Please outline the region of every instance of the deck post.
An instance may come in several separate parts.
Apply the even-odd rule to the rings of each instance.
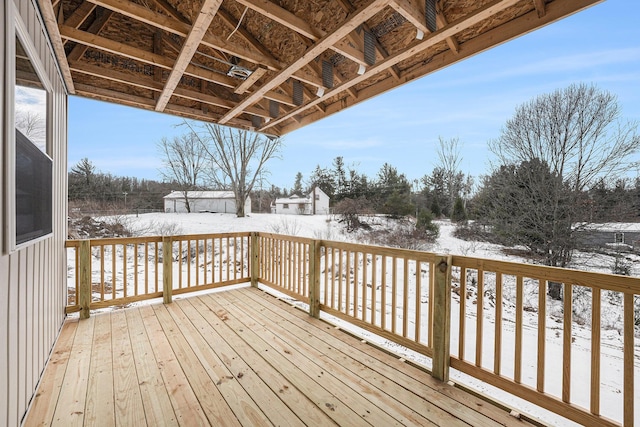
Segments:
[[[168,304],[172,302],[172,284],[173,280],[172,267],[173,267],[172,240],[171,236],[163,236],[162,241],[162,249],[163,271],[163,300],[164,304]]]
[[[309,313],[312,317],[319,318],[320,314],[320,270],[321,248],[321,240],[312,240],[309,247],[309,256],[310,260],[309,269]]]
[[[450,353],[450,334],[451,312],[451,271],[452,257],[449,255],[437,255],[434,263],[435,269],[434,303],[433,324],[433,353],[432,376],[437,379],[443,381],[448,381],[449,377]]]
[[[251,232],[251,256],[250,263],[251,287],[258,287],[259,271],[259,236],[257,232]]]
[[[91,289],[91,251],[90,240],[81,240],[78,247],[79,254],[78,259],[78,263],[79,285],[77,291],[77,303],[80,308],[80,319],[86,319],[90,317]]]

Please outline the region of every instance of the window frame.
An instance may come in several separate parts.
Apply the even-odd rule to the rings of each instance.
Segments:
[[[16,133],[15,118],[16,110],[15,106],[16,76],[16,39],[19,40],[33,67],[42,85],[46,95],[45,134],[45,149],[43,153],[52,161],[51,192],[53,199],[54,187],[53,171],[55,167],[52,156],[53,104],[53,86],[47,74],[43,63],[16,6],[12,1],[6,10],[5,23],[5,51],[4,124],[4,166],[4,221],[3,225],[4,237],[4,252],[10,254],[52,237],[54,228],[53,219],[54,215],[51,211],[51,231],[45,234],[17,244],[16,193]]]

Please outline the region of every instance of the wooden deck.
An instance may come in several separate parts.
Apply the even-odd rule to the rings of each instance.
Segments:
[[[95,425],[152,426],[169,425],[260,426],[264,425],[321,426],[330,425],[353,426],[435,425],[448,426],[466,426],[529,425],[500,409],[461,390],[434,380],[430,375],[331,326],[257,289],[245,288],[177,300],[168,305],[157,304],[98,314],[86,320],[69,319],[65,324],[24,425]]]

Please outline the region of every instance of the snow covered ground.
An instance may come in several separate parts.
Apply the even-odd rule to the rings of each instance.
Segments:
[[[258,231],[320,239],[363,243],[363,233],[346,233],[342,225],[333,216],[298,216],[263,214],[252,214],[244,218],[237,218],[233,215],[205,213],[183,214],[156,213],[137,216],[118,217],[118,221],[125,222],[128,227],[144,235],[220,233]],[[620,301],[613,294],[603,293],[601,411],[603,415],[619,420],[622,406],[622,338]],[[436,242],[427,245],[425,249],[432,252],[528,263],[528,259],[504,254],[501,246],[484,242],[468,242],[452,236],[455,226],[447,221],[438,221],[440,235]],[[572,347],[572,401],[585,408],[589,406],[589,389],[579,381],[589,381],[590,369],[590,327],[588,322],[573,323],[572,332],[574,340]],[[557,323],[557,313],[552,306],[548,312],[546,342],[546,385],[548,392],[556,396],[561,396],[562,362],[562,325]],[[552,425],[572,425],[565,420],[462,374],[452,373],[452,378],[483,393],[495,396],[510,406],[520,408],[522,412],[535,416]],[[537,312],[525,311],[524,353],[526,357],[523,363],[523,382],[535,387],[536,371],[535,361]],[[575,254],[573,267],[584,270],[610,273],[615,257],[611,255],[579,252]],[[360,331],[367,339],[389,347],[406,357],[428,366],[430,361],[419,355],[378,338],[365,331]],[[503,349],[513,349],[515,340],[514,323],[504,320],[503,325]],[[467,315],[467,352],[475,349],[475,309]],[[640,403],[640,339],[636,339],[635,373],[635,400]],[[492,364],[492,335],[485,332],[484,339],[487,356],[483,358],[483,366],[490,368]],[[640,277],[640,256],[636,254],[625,254],[625,259],[631,263],[631,275]],[[452,337],[456,337],[459,302],[454,299],[452,310]],[[640,230],[640,224],[609,224],[606,229]],[[495,320],[487,308],[484,313],[486,331],[492,331]],[[382,218],[373,218],[372,222],[379,228],[396,226]],[[503,308],[505,317],[513,317],[514,305],[506,300]],[[513,371],[513,357],[504,355],[504,372]],[[640,425],[640,410],[636,410],[636,425]],[[527,296],[535,302],[537,295],[532,294]],[[457,348],[457,343],[452,342],[452,351]],[[354,329],[343,322],[342,327]],[[211,265],[212,272],[218,267]],[[487,297],[485,307],[490,303]]]

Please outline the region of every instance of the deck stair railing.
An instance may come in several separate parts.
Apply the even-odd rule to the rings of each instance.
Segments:
[[[173,295],[243,283],[264,284],[307,304],[310,315],[317,317],[323,311],[432,359],[431,375],[446,382],[452,368],[583,425],[631,427],[638,416],[636,396],[640,341],[637,337],[640,323],[640,278],[629,277],[467,257],[253,232],[68,241],[70,263],[68,312],[80,311],[80,317],[88,317],[91,309],[125,305],[141,300],[161,297],[169,304]],[[619,393],[605,393],[601,378],[618,375]],[[603,334],[611,335],[612,330],[619,332],[620,346],[608,345]],[[561,289],[561,301],[547,296],[552,285]],[[578,351],[576,340],[588,341],[589,352]],[[577,331],[577,323],[591,326]],[[611,314],[612,307],[622,307],[620,312]],[[608,301],[620,301],[619,305],[612,306]],[[617,366],[611,360],[621,360]]]

